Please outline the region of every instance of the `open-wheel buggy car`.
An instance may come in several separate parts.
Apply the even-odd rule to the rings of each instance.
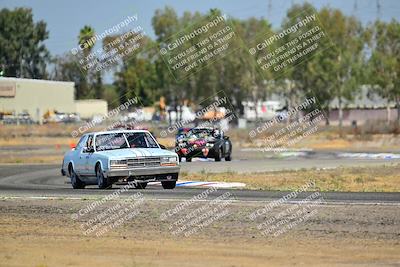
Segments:
[[[217,161],[221,161],[224,157],[226,161],[230,161],[232,152],[232,144],[228,136],[225,136],[223,131],[218,129],[210,128],[194,128],[178,136],[177,134],[175,145],[175,150],[178,155],[180,161],[184,156],[189,163],[194,157],[203,158],[213,158]]]

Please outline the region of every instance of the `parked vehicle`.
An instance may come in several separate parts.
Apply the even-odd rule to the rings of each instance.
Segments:
[[[79,115],[76,113],[68,113],[53,111],[49,111],[45,113],[43,117],[43,123],[75,123],[80,121],[81,120]]]
[[[166,150],[163,146],[159,145],[150,132],[145,130],[118,130],[115,131],[90,133],[83,135],[75,148],[65,154],[62,165],[61,173],[71,178],[71,184],[74,189],[84,188],[87,185],[97,185],[102,189],[111,187],[114,182],[121,181],[126,182],[133,181],[137,188],[145,188],[150,181],[160,181],[164,189],[171,189],[175,188],[180,169],[177,153]]]
[[[30,115],[28,112],[24,111],[15,116],[11,114],[0,114],[0,118],[1,118],[3,124],[33,124],[35,123],[30,116]]]
[[[189,162],[195,157],[204,158],[213,158],[217,161],[221,161],[222,157],[227,161],[231,161],[232,148],[232,144],[228,136],[225,136],[223,131],[218,129],[210,128],[193,128],[187,132],[176,136],[175,150],[178,154],[180,162],[184,156],[187,162]]]
[[[244,109],[244,118],[248,121],[255,121],[259,120],[263,121],[267,121],[272,119],[285,109],[281,102],[277,101],[260,101],[255,104],[254,102],[248,101],[249,102],[246,101],[242,102]]]

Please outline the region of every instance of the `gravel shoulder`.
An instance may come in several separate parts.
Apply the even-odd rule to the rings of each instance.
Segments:
[[[228,213],[191,234],[173,233],[177,228],[177,222],[197,210],[204,212],[210,211],[209,202],[205,201],[194,202],[170,216],[162,217],[169,211],[176,209],[181,202],[144,199],[135,209],[135,216],[99,236],[82,230],[99,214],[114,207],[118,207],[114,212],[128,209],[132,203],[119,199],[107,201],[88,213],[74,217],[92,204],[94,200],[39,200],[8,199],[0,201],[0,234],[2,238],[0,245],[1,266],[48,266],[290,266],[297,265],[320,266],[400,266],[400,210],[398,205],[315,205],[307,212],[313,215],[280,235],[262,235],[258,226],[287,210],[295,212],[293,203],[280,205],[254,219],[250,219],[248,215],[265,207],[266,203],[234,201],[225,204],[218,214],[228,209]]]

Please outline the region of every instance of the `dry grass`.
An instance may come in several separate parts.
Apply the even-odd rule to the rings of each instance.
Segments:
[[[37,137],[71,137],[71,132],[75,130],[81,125],[65,124],[47,124],[45,125],[0,125],[1,129],[0,136],[1,139],[9,139],[21,137],[26,137],[30,136]]]
[[[0,146],[28,146],[26,145],[33,146],[31,145],[38,146],[46,146],[50,145],[54,146],[59,145],[69,145],[72,143],[76,143],[77,139],[70,138],[66,137],[14,137],[16,138],[0,139]]]
[[[15,156],[4,157],[0,157],[0,163],[4,164],[5,163],[15,164],[13,163],[21,164],[30,164],[34,163],[53,164],[61,164],[61,163],[63,159],[63,155],[43,155],[24,157],[15,155]]]
[[[246,184],[247,188],[258,190],[295,190],[306,184],[310,181],[315,181],[316,187],[312,190],[325,191],[371,192],[400,192],[400,164],[392,165],[373,167],[364,167],[340,168],[325,170],[320,170],[312,169],[308,170],[269,172],[241,174],[233,172],[217,173],[209,173],[205,172],[199,173],[190,173],[181,172],[181,180],[211,181],[232,182],[241,182]]]
[[[400,149],[400,138],[395,134],[382,133],[376,134],[367,134],[361,135],[346,128],[345,134],[342,138],[336,127],[320,126],[318,132],[305,138],[295,145],[296,148],[308,148],[328,150],[330,149],[353,150],[387,150]],[[85,123],[79,124],[57,124],[35,125],[0,125],[0,146],[22,145],[33,144],[37,145],[48,144],[68,144],[72,142],[76,142],[78,138],[72,138],[71,133],[76,130]],[[267,131],[257,134],[256,138],[249,138],[249,131],[253,128],[245,129],[232,129],[227,132],[236,147],[255,147],[259,143],[267,136],[280,129],[282,126],[272,128]],[[174,134],[170,134],[165,138],[160,138],[160,129],[149,125],[142,126],[149,129],[156,134],[156,136],[161,143],[170,148],[174,146]],[[88,130],[91,132],[105,129],[106,125],[97,125],[97,126]]]
[[[146,200],[145,204],[139,207],[140,214],[98,238],[93,234],[83,235],[80,225],[87,223],[103,211],[120,204],[122,209],[130,204],[122,200],[107,201],[86,216],[82,216],[77,221],[71,219],[71,215],[90,205],[91,201],[73,200],[33,200],[9,199],[0,201],[0,235],[2,239],[0,246],[1,266],[31,266],[35,267],[56,266],[105,266],[144,267],[157,266],[180,267],[230,267],[249,266],[253,267],[278,266],[396,266],[400,258],[398,237],[399,231],[396,227],[398,208],[393,206],[358,205],[320,206],[313,218],[295,226],[285,234],[278,237],[262,236],[257,228],[258,224],[278,215],[289,206],[281,206],[254,221],[247,218],[250,213],[265,207],[265,202],[248,203],[244,202],[231,203],[228,208],[230,214],[213,222],[192,236],[172,235],[170,225],[195,210],[205,206],[204,202],[195,202],[167,220],[160,220],[160,215],[182,203],[178,200],[174,201]],[[105,229],[111,224],[104,224]]]

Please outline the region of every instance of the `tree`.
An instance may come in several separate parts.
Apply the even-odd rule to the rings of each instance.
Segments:
[[[92,84],[94,91],[94,97],[97,99],[101,99],[103,95],[104,88],[103,87],[102,77],[101,72],[97,71],[96,71],[94,76],[94,80]]]
[[[93,42],[95,34],[95,30],[90,26],[89,25],[85,25],[80,31],[78,37],[78,43],[82,50],[85,57],[90,54],[94,46],[95,42]]]
[[[263,36],[257,33],[271,34],[271,26],[266,20],[253,18],[245,21],[241,21],[236,19],[228,18],[224,25],[232,25],[235,35],[230,42],[228,52],[212,62],[208,62],[202,63],[194,69],[192,73],[175,72],[173,77],[161,55],[155,59],[157,77],[159,82],[160,93],[167,96],[167,101],[176,105],[188,101],[198,104],[207,105],[203,100],[208,99],[222,89],[239,112],[243,111],[242,101],[249,98],[253,98],[256,102],[261,97],[265,97],[266,93],[265,78],[256,68],[255,64],[251,61],[252,57],[244,47],[240,40],[256,39],[261,41]],[[217,9],[211,9],[205,14],[185,12],[180,18],[172,8],[166,7],[164,9],[156,11],[152,21],[154,30],[156,34],[159,47],[164,47],[178,36],[191,33],[196,28],[207,23],[218,16],[222,16],[222,12]],[[210,36],[221,28],[215,27],[208,30],[207,34],[199,35],[180,45],[179,51],[183,51],[188,48],[195,45],[204,39],[205,36]]]
[[[328,8],[323,8],[318,13],[318,17],[323,18],[322,22],[322,30],[327,37],[321,40],[319,44],[321,51],[316,53],[292,69],[290,76],[292,80],[296,81],[296,86],[303,91],[306,96],[312,94],[316,96],[320,107],[325,111],[329,111],[329,105],[334,98],[338,98],[339,126],[341,130],[343,123],[343,114],[344,100],[352,100],[360,88],[361,75],[364,57],[363,48],[364,48],[363,29],[360,22],[353,17],[345,16],[340,10]],[[306,3],[302,5],[295,5],[288,11],[286,21],[287,25],[291,25],[296,15],[302,12],[307,12],[314,9],[311,4]],[[312,27],[310,23],[308,27]]]
[[[156,9],[155,14],[152,19],[152,25],[154,30],[157,37],[157,41],[159,42],[163,42],[165,41],[175,33],[179,30],[178,27],[178,18],[176,13],[174,9],[168,6],[163,9]]]
[[[332,50],[328,59],[328,63],[332,68],[328,77],[332,78],[331,82],[333,83],[334,95],[338,100],[339,122],[339,128],[341,129],[343,122],[343,99],[352,100],[360,88],[361,74],[363,65],[364,49],[363,29],[360,22],[353,16],[347,17],[339,10],[334,10],[327,8],[323,8],[318,16],[325,19],[321,22],[325,28],[327,34],[331,39],[334,45],[329,49]]]
[[[54,57],[52,60],[53,66],[50,78],[53,80],[62,81],[70,81],[74,82],[75,86],[75,99],[81,99],[85,98],[88,94],[88,90],[87,77],[82,71],[79,66],[78,58],[68,53],[66,55]]]
[[[388,124],[390,120],[390,101],[395,101],[397,106],[397,122],[400,123],[400,84],[399,80],[400,76],[400,26],[399,22],[393,20],[389,23],[378,21],[373,25],[371,25],[369,29],[370,35],[369,45],[372,50],[371,56],[368,62],[369,70],[369,82],[373,87],[373,91],[387,100],[387,120]]]
[[[179,32],[179,30],[184,29],[182,26],[174,9],[168,6],[163,9],[157,9],[152,19],[152,24],[156,37],[157,44],[159,48],[166,46],[168,42],[168,38]],[[174,109],[177,110],[178,100],[178,95],[180,90],[182,90],[182,83],[176,82],[175,78],[171,74],[164,60],[161,56],[157,56],[154,62],[158,80],[158,90],[160,94],[167,97],[167,103],[173,103]],[[186,17],[188,14],[186,12]]]
[[[124,34],[109,36],[104,39],[103,44],[103,48],[106,52],[106,54],[110,54],[110,58],[105,58],[104,62],[112,58],[118,58],[114,67],[116,71],[114,74],[115,79],[114,84],[118,89],[119,96],[121,102],[125,102],[129,98],[139,96],[142,104],[149,105],[153,103],[156,99],[157,90],[156,67],[154,63],[154,58],[158,52],[155,48],[155,43],[141,32],[131,32],[127,38],[121,38]],[[127,49],[132,48],[136,46],[136,50],[130,53],[126,54]],[[117,52],[114,53],[107,53],[108,50],[113,50]],[[116,42],[116,50],[111,44]],[[123,49],[118,49],[119,46]]]
[[[73,54],[69,53],[62,56],[55,57],[52,61],[54,65],[51,78],[55,80],[72,81],[75,83],[75,95],[76,99],[80,99],[95,98],[99,99],[103,97],[103,91],[104,91],[101,71],[96,70],[95,66],[88,69],[84,68],[80,61],[85,62],[85,58],[92,58],[88,60],[92,62],[95,58],[91,56],[89,57],[95,44],[94,35],[95,37],[95,32],[93,28],[87,25],[85,25],[80,31],[78,37],[78,44],[80,48],[77,53]]]
[[[50,55],[43,42],[48,38],[49,34],[46,28],[46,24],[43,20],[34,24],[33,19],[32,10],[27,8],[17,8],[13,10],[5,9],[0,10],[0,66],[3,66],[4,76],[15,77],[34,78],[38,79],[47,77],[46,68],[46,63],[50,60]]]
[[[79,47],[83,48],[76,56],[76,64],[80,64],[78,61],[82,59],[85,60],[90,54],[94,46],[95,42],[91,42],[91,41],[95,35],[95,31],[91,26],[85,25],[80,31],[78,37],[78,43]],[[89,82],[90,76],[97,76],[98,75],[93,75],[96,70],[83,68],[82,65],[80,67],[81,73],[77,82],[75,83],[76,87],[76,98],[79,99],[85,98],[92,97],[91,88]],[[95,77],[95,81],[100,81],[101,83],[101,79],[96,79]],[[100,84],[96,86],[101,86]]]
[[[229,95],[232,93],[234,101],[242,114],[242,101],[246,99],[251,99],[253,103],[257,106],[260,100],[265,99],[267,95],[271,93],[271,90],[267,87],[268,81],[272,79],[271,72],[258,69],[257,63],[253,61],[254,56],[249,54],[248,49],[240,49],[226,57],[225,64],[227,70],[226,89]],[[248,20],[242,21],[232,20],[237,36],[237,40],[252,40],[253,43],[261,43],[265,38],[265,36],[271,36],[273,33],[271,25],[267,20],[263,19],[249,18]],[[231,88],[235,88],[240,89],[240,93],[233,91],[231,91]],[[258,119],[257,107],[256,110],[256,119]],[[242,73],[242,75],[237,75],[237,73]],[[238,72],[234,72],[236,68]]]
[[[329,104],[336,95],[333,91],[332,80],[334,80],[333,63],[337,52],[331,49],[325,49],[331,45],[328,39],[322,38],[318,41],[318,50],[314,51],[307,55],[300,58],[296,65],[288,68],[283,75],[281,75],[277,81],[277,84],[286,89],[284,95],[288,103],[288,109],[293,107],[297,97],[316,97],[317,102],[314,108],[318,108],[328,114],[329,108]],[[282,24],[282,29],[288,29],[294,25],[307,14],[308,15],[316,13],[317,17],[320,16],[322,11],[318,14],[310,3],[305,3],[301,5],[297,4],[292,6],[288,11],[285,19]],[[309,23],[296,32],[286,36],[280,40],[279,45],[283,45],[288,43],[299,37],[298,35],[307,32],[316,26],[320,23]],[[325,116],[327,125],[329,123],[328,116]],[[300,45],[304,43],[299,41]],[[299,16],[300,13],[304,16]]]
[[[134,56],[124,63],[123,68],[115,74],[115,84],[120,90],[120,97],[122,102],[127,100],[125,99],[130,98],[135,96],[139,96],[140,100],[143,105],[150,105],[157,100],[156,88],[157,84],[157,78],[154,64],[147,58],[143,57],[138,57]]]

